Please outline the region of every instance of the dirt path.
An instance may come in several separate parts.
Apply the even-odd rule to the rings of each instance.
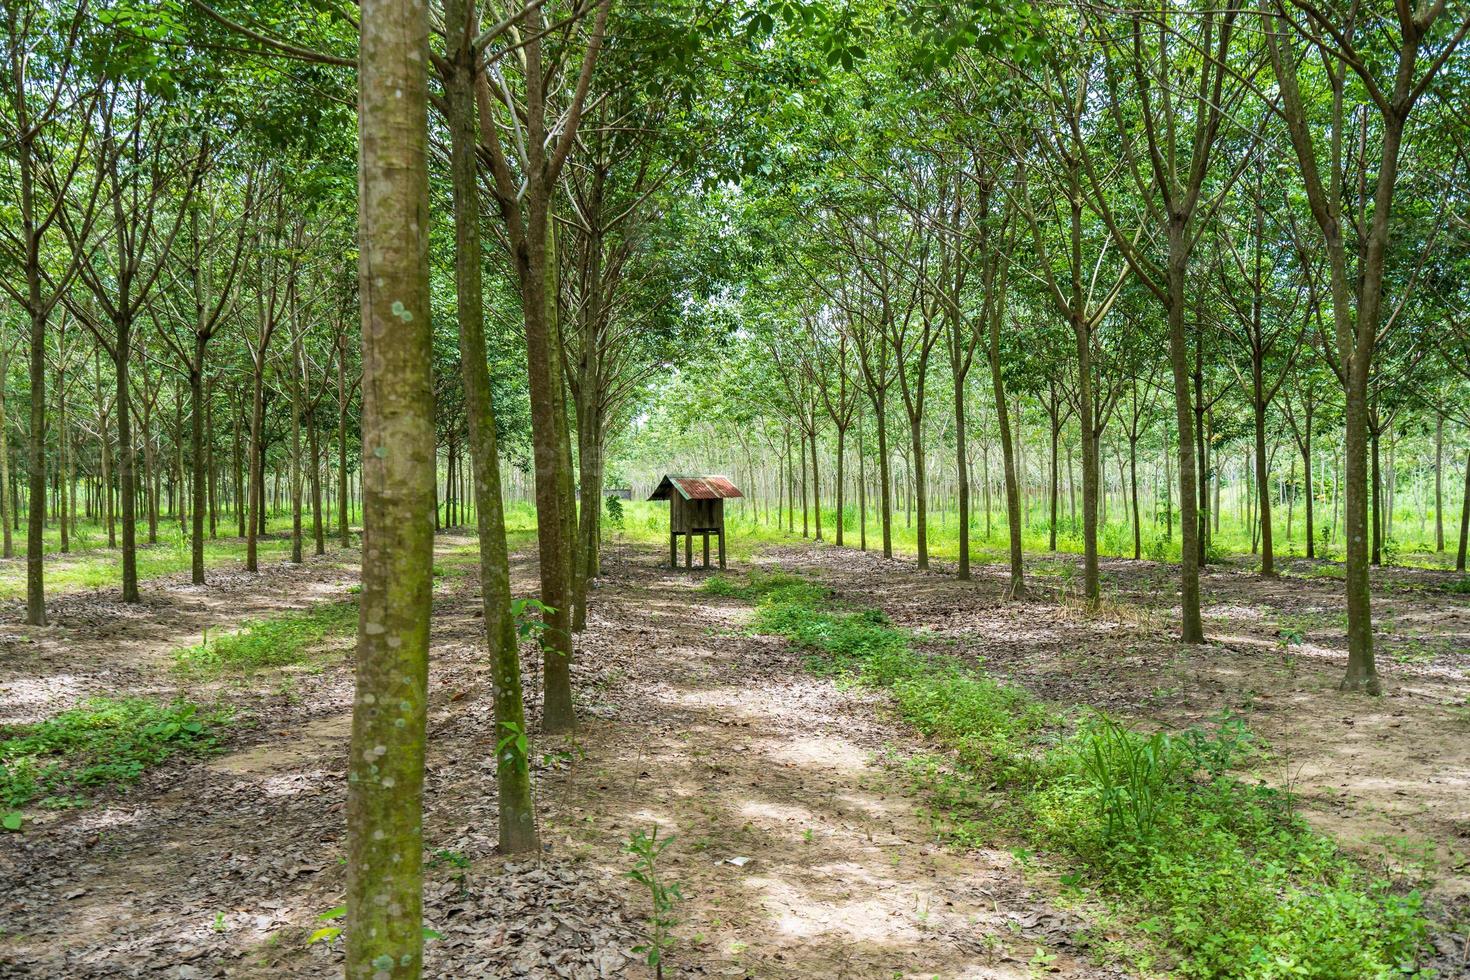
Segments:
[[[473,571],[444,581],[435,605],[428,778],[426,922],[445,936],[428,944],[428,975],[447,977],[591,977],[647,975],[628,952],[639,940],[642,899],[621,875],[630,865],[621,847],[639,827],[676,835],[663,870],[686,894],[670,975],[774,977],[1026,977],[1038,948],[1057,957],[1049,969],[1060,976],[1111,976],[1068,958],[1080,919],[1052,907],[1008,854],[944,852],[878,757],[911,744],[910,736],[859,695],[803,674],[797,657],[780,642],[730,635],[749,615],[738,603],[708,598],[690,577],[666,573],[647,557],[612,553],[574,672],[585,724],[575,739],[537,741],[537,785],[547,852],[538,860],[505,861],[495,853],[491,710]],[[169,764],[106,802],[0,841],[0,974],[29,977],[329,977],[340,972],[339,949],[305,940],[342,896],[342,810],[352,673],[345,660],[273,692],[265,682],[226,695],[249,698],[260,723],[217,759]],[[175,615],[159,615],[153,645],[140,616],[126,682],[148,688],[174,637]],[[252,616],[302,599],[299,581],[268,598],[259,590]],[[513,570],[518,591],[529,590],[534,566],[519,560]],[[526,662],[533,723],[537,690],[535,664]],[[66,668],[67,646],[58,641],[49,660]],[[73,657],[95,657],[99,648],[80,643]],[[468,542],[441,538],[445,553]]]
[[[1103,611],[1089,616],[1065,583],[1081,583],[1073,557],[1028,558],[1032,596],[1020,604],[1004,599],[1005,569],[982,566],[971,583],[958,582],[951,574],[921,574],[912,561],[831,548],[792,548],[772,553],[784,566],[818,575],[845,600],[881,608],[897,622],[1060,705],[1089,705],[1151,725],[1178,728],[1217,721],[1224,711],[1243,719],[1269,748],[1256,764],[1258,777],[1291,790],[1309,821],[1406,883],[1427,887],[1438,917],[1450,922],[1470,922],[1470,596],[1449,592],[1454,574],[1390,569],[1374,598],[1378,656],[1387,691],[1381,699],[1337,693],[1346,657],[1340,581],[1316,574],[1323,567],[1305,562],[1287,563],[1300,577],[1267,581],[1234,566],[1212,566],[1202,578],[1207,644],[1192,648],[1177,642],[1176,569],[1150,562],[1105,561]]]

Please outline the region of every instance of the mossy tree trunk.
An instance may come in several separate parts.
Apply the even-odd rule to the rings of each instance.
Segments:
[[[496,717],[495,747],[499,812],[499,840],[501,853],[535,852],[538,846],[528,757],[517,634],[513,620],[494,407],[491,392],[484,328],[480,211],[475,152],[474,72],[482,70],[470,40],[475,30],[466,0],[448,0],[445,10],[448,57],[445,82],[445,97],[451,141],[451,184],[454,197],[456,254],[455,258],[461,360],[480,551],[480,573],[484,619],[490,653]]]
[[[428,10],[423,0],[367,0],[362,5],[359,87],[359,288],[361,300],[363,381],[364,539],[348,800],[346,976],[351,980],[418,978],[422,972],[422,798],[427,698],[428,631],[432,599],[432,516],[435,460],[428,274],[427,94]]]

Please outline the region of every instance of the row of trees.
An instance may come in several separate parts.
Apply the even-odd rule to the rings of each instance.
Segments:
[[[913,11],[903,26],[884,5],[865,8],[866,59],[851,72],[836,71],[817,94],[786,100],[762,119],[772,132],[768,180],[746,185],[736,205],[753,254],[741,306],[751,350],[730,393],[738,418],[767,417],[794,431],[814,497],[828,469],[817,456],[819,428],[829,432],[840,511],[849,437],[860,409],[871,419],[884,550],[890,551],[892,442],[907,436],[919,565],[927,566],[928,436],[941,398],[961,526],[968,527],[971,375],[981,372],[1004,478],[1013,594],[1024,591],[1015,407],[1022,393],[1048,417],[1053,442],[1074,431],[1080,470],[1085,595],[1098,599],[1098,518],[1104,437],[1169,445],[1179,514],[1181,638],[1201,642],[1199,579],[1219,440],[1248,433],[1264,575],[1275,575],[1270,450],[1290,439],[1308,461],[1327,430],[1341,445],[1349,664],[1342,687],[1377,692],[1367,570],[1382,542],[1381,443],[1406,420],[1436,429],[1466,425],[1466,206],[1457,175],[1468,168],[1463,45],[1470,13],[1437,5],[1386,9],[1267,3],[1243,10],[1077,7],[1006,20],[972,10]],[[792,37],[784,55],[802,67],[817,63],[820,52]],[[932,47],[957,27],[977,43]],[[969,576],[969,542],[960,535],[958,575]],[[984,43],[997,32],[1021,32],[1023,43]]]
[[[867,548],[867,529],[881,530],[879,470],[872,410],[863,404],[843,434],[842,480],[837,480],[837,422],[816,405],[817,477],[812,478],[812,452],[788,437],[796,429],[785,405],[743,403],[737,390],[719,394],[721,413],[710,413],[710,391],[671,390],[646,421],[615,446],[614,455],[638,492],[694,457],[735,478],[747,497],[733,506],[732,516],[811,535],[819,509],[829,541]],[[1380,436],[1380,478],[1374,495],[1380,500],[1371,564],[1427,560],[1446,553],[1463,570],[1467,431],[1421,403],[1408,403]],[[1173,479],[1173,433],[1162,416],[1166,406],[1160,361],[1154,379],[1130,379],[1099,425],[1099,550],[1104,555],[1177,559],[1178,494]],[[1296,389],[1286,388],[1267,419],[1268,488],[1275,556],[1342,557],[1342,415],[1319,380],[1317,390],[1307,389],[1312,419],[1310,443]],[[1081,546],[1079,439],[1069,377],[1054,384],[1011,389],[1009,412],[1025,546],[1048,550]],[[1233,381],[1205,416],[1202,524],[1207,556],[1233,551],[1260,555],[1263,543],[1249,405]],[[966,393],[968,435],[964,477],[970,498],[968,525],[974,539],[988,543],[1006,530],[1005,491],[990,383],[971,374]],[[926,522],[931,549],[937,536],[950,554],[958,549],[960,483],[952,412],[930,412],[924,420],[920,446],[927,479]],[[892,537],[916,543],[913,447],[908,437],[889,441]],[[928,385],[944,384],[948,371],[936,365]],[[746,382],[760,368],[753,366],[736,375]],[[891,409],[889,430],[904,421]],[[1008,355],[1024,363],[1025,350]]]
[[[0,211],[0,273],[15,341],[28,366],[0,394],[25,451],[14,467],[26,490],[0,496],[27,519],[28,620],[44,624],[48,519],[70,534],[78,508],[118,531],[123,600],[138,602],[137,537],[165,512],[188,522],[195,581],[203,583],[206,536],[230,533],[223,515],[234,513],[252,571],[273,491],[287,489],[295,543],[334,524],[346,543],[353,501],[361,497],[363,570],[349,806],[349,976],[418,975],[422,786],[432,531],[437,521],[476,520],[491,676],[503,851],[537,848],[517,639],[531,628],[512,619],[501,481],[502,465],[523,465],[534,476],[541,572],[542,729],[555,733],[575,726],[570,677],[572,634],[586,619],[586,580],[597,571],[600,507],[577,509],[573,473],[587,499],[599,499],[607,439],[636,412],[652,381],[726,327],[702,303],[718,287],[720,216],[705,206],[701,153],[733,158],[729,105],[702,100],[758,53],[734,11],[687,4],[614,11],[609,0],[517,3],[502,11],[451,0],[431,12],[424,3],[375,0],[360,5],[63,0],[6,6],[0,91],[0,179],[14,204]]]

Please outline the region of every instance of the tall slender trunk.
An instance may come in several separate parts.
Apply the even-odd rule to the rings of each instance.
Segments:
[[[30,357],[30,381],[31,387],[28,473],[27,554],[27,606],[26,623],[30,625],[45,625],[47,621],[44,596],[45,508],[47,475],[45,437],[46,416],[45,393],[46,388],[45,343],[46,317],[40,306],[39,274],[31,276]]]
[[[1130,492],[1133,530],[1134,560],[1141,560],[1141,531],[1137,468],[1137,452],[1138,436],[1130,434],[1129,443],[1129,460]]]
[[[448,0],[446,7],[446,38],[450,59],[445,88],[451,143],[451,185],[454,197],[456,287],[462,381],[464,388],[480,557],[482,606],[490,655],[496,719],[495,742],[500,851],[505,854],[539,851],[530,778],[517,634],[513,617],[495,421],[485,343],[478,190],[476,178],[473,76],[475,58],[467,42],[474,29],[465,0]]]
[[[308,472],[312,511],[314,554],[324,556],[326,529],[323,518],[323,501],[321,471],[321,451],[314,412],[308,411],[305,418],[310,464]]]
[[[1435,414],[1435,551],[1444,554],[1445,548],[1445,417],[1440,414]],[[0,431],[0,454],[4,454],[4,433]],[[0,426],[4,421],[3,410],[0,410]],[[9,558],[10,548],[6,546],[6,554]]]
[[[134,447],[131,425],[129,374],[132,324],[124,319],[115,323],[116,351],[115,367],[116,381],[115,409],[118,421],[118,458],[117,462],[122,529],[122,589],[124,602],[139,602],[136,557],[136,491],[134,473]]]
[[[196,333],[193,350],[193,360],[189,367],[189,386],[191,411],[190,442],[193,477],[193,501],[191,553],[191,579],[194,584],[205,584],[204,546],[204,516],[206,488],[205,455],[203,451],[204,433],[204,390],[203,367],[207,349],[207,337]]]
[[[1371,498],[1371,565],[1382,566],[1382,482],[1380,460],[1380,441],[1379,432],[1371,427],[1371,421],[1368,436],[1371,448],[1371,484],[1370,488]]]
[[[249,463],[249,512],[244,522],[246,543],[246,571],[258,573],[258,539],[263,523],[264,497],[263,448],[261,444],[264,420],[263,381],[262,375],[265,353],[262,349],[258,354],[253,373],[250,428],[247,452]]]
[[[1008,594],[1014,598],[1025,594],[1023,563],[1020,490],[1005,387],[1000,358],[1000,315],[992,311],[989,325],[988,354],[1001,448],[1006,499],[1010,572]]]
[[[58,464],[56,478],[58,483],[57,504],[59,515],[60,551],[65,554],[70,552],[70,533],[71,515],[68,508],[69,500],[67,490],[70,479],[70,463],[67,434],[68,421],[66,409],[65,371],[63,367],[57,371],[57,399]]]
[[[338,397],[337,430],[338,465],[338,516],[340,540],[342,548],[349,548],[351,543],[349,516],[350,495],[347,447],[347,428],[348,392],[346,384],[346,341],[344,336],[339,349],[337,369]]]
[[[3,539],[3,558],[8,559],[14,557],[14,538],[12,525],[14,518],[11,491],[11,474],[7,416],[4,395],[4,382],[8,377],[10,351],[8,347],[0,349],[0,535]]]
[[[1467,542],[1470,542],[1470,453],[1467,453],[1461,520],[1456,565],[1456,570],[1462,572],[1466,571],[1467,553]]]
[[[302,359],[300,349],[300,335],[295,315],[294,284],[288,287],[292,293],[292,327],[296,349],[293,368],[297,376],[293,380],[291,392],[291,454],[289,470],[291,506],[292,510],[291,561],[296,564],[303,563],[303,470],[301,452],[302,407],[300,366]]]
[[[836,498],[835,543],[838,547],[842,547],[844,543],[845,499],[845,440],[846,426],[837,426],[836,466]]]
[[[1059,492],[1059,458],[1060,424],[1059,415],[1055,410],[1057,406],[1053,403],[1052,408],[1050,432],[1050,521],[1048,551],[1055,553],[1057,549],[1057,531]]]
[[[920,402],[920,414],[910,414],[910,435],[912,451],[911,483],[914,500],[917,557],[919,569],[927,569],[929,565],[927,533],[928,495],[926,464],[922,441],[922,402]]]
[[[1187,262],[1183,225],[1171,219],[1168,226],[1168,258],[1167,269],[1169,344],[1178,431],[1178,473],[1180,493],[1181,576],[1181,637],[1184,643],[1201,643],[1204,639],[1200,606],[1199,565],[1202,552],[1200,541],[1201,520],[1197,511],[1199,499],[1196,483],[1194,413],[1190,395],[1190,377],[1184,318],[1184,284]]]
[[[798,435],[798,442],[801,455],[801,479],[800,483],[802,502],[802,536],[805,538],[810,536],[810,531],[808,463],[806,434],[803,429]]]
[[[422,808],[433,546],[431,527],[434,440],[428,260],[427,114],[428,12],[424,0],[364,0],[361,13],[359,125],[359,273],[363,335],[364,543],[347,811],[346,976],[351,980],[415,980],[422,975]]]
[[[886,413],[886,397],[884,393],[879,393],[874,400],[878,446],[880,493],[880,512],[884,558],[893,558],[892,540],[892,482],[891,478]]]
[[[814,540],[823,541],[820,486],[820,465],[818,457],[818,443],[815,422],[810,431],[811,467],[812,483],[811,487],[814,521]]]
[[[1261,577],[1275,577],[1273,541],[1265,425],[1266,407],[1264,403],[1261,368],[1258,363],[1255,369],[1254,390],[1255,448],[1255,478],[1257,489],[1256,493],[1258,504],[1262,562],[1261,567]]]
[[[1078,419],[1082,437],[1082,456],[1084,564],[1084,596],[1089,603],[1096,604],[1100,598],[1100,580],[1098,552],[1099,499],[1101,479],[1101,463],[1099,451],[1099,433],[1095,432],[1091,358],[1091,328],[1083,313],[1079,312],[1073,316],[1073,329],[1077,352],[1078,374]]]
[[[1349,662],[1341,687],[1346,690],[1364,690],[1373,695],[1382,692],[1374,657],[1369,584],[1368,495],[1368,417],[1367,394],[1368,366],[1354,361],[1345,390],[1344,480],[1344,518],[1346,547],[1345,580],[1348,622]]]

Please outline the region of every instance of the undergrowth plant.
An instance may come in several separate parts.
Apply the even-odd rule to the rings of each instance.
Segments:
[[[245,624],[236,632],[211,635],[206,631],[199,644],[175,652],[176,668],[186,674],[209,677],[289,666],[306,661],[314,649],[330,636],[348,634],[357,628],[358,606],[355,600],[327,603]]]
[[[814,580],[770,571],[744,579],[722,576],[707,580],[706,591],[757,602],[753,631],[787,637],[806,652],[812,669],[889,693],[900,716],[947,751],[914,757],[907,768],[928,796],[930,819],[953,840],[973,847],[1008,842],[1021,852],[1048,851],[1070,868],[1062,883],[1102,899],[1131,929],[1138,965],[1160,953],[1179,977],[1319,978],[1324,979],[1430,976],[1417,965],[1428,944],[1420,896],[1366,870],[1295,816],[1282,791],[1242,781],[1231,774],[1256,748],[1245,723],[1231,717],[1177,733],[1143,733],[1101,714],[1061,711],[953,656],[919,650],[913,635],[892,625],[878,610],[846,608]]]
[[[657,863],[674,838],[669,836],[660,841],[656,825],[651,834],[639,829],[630,838],[624,850],[634,858],[634,867],[625,874],[645,889],[649,895],[650,906],[645,943],[633,947],[634,951],[643,955],[648,965],[654,969],[656,978],[662,980],[664,963],[667,951],[672,948],[674,941],[672,930],[677,923],[675,913],[679,902],[683,900],[680,884],[666,881]]]
[[[55,807],[85,804],[83,793],[136,782],[147,769],[182,751],[201,752],[216,747],[229,716],[200,710],[199,706],[185,701],[162,703],[141,698],[95,698],[80,706],[33,725],[11,726],[0,733],[0,809],[6,830],[20,830],[19,808],[34,801]]]

